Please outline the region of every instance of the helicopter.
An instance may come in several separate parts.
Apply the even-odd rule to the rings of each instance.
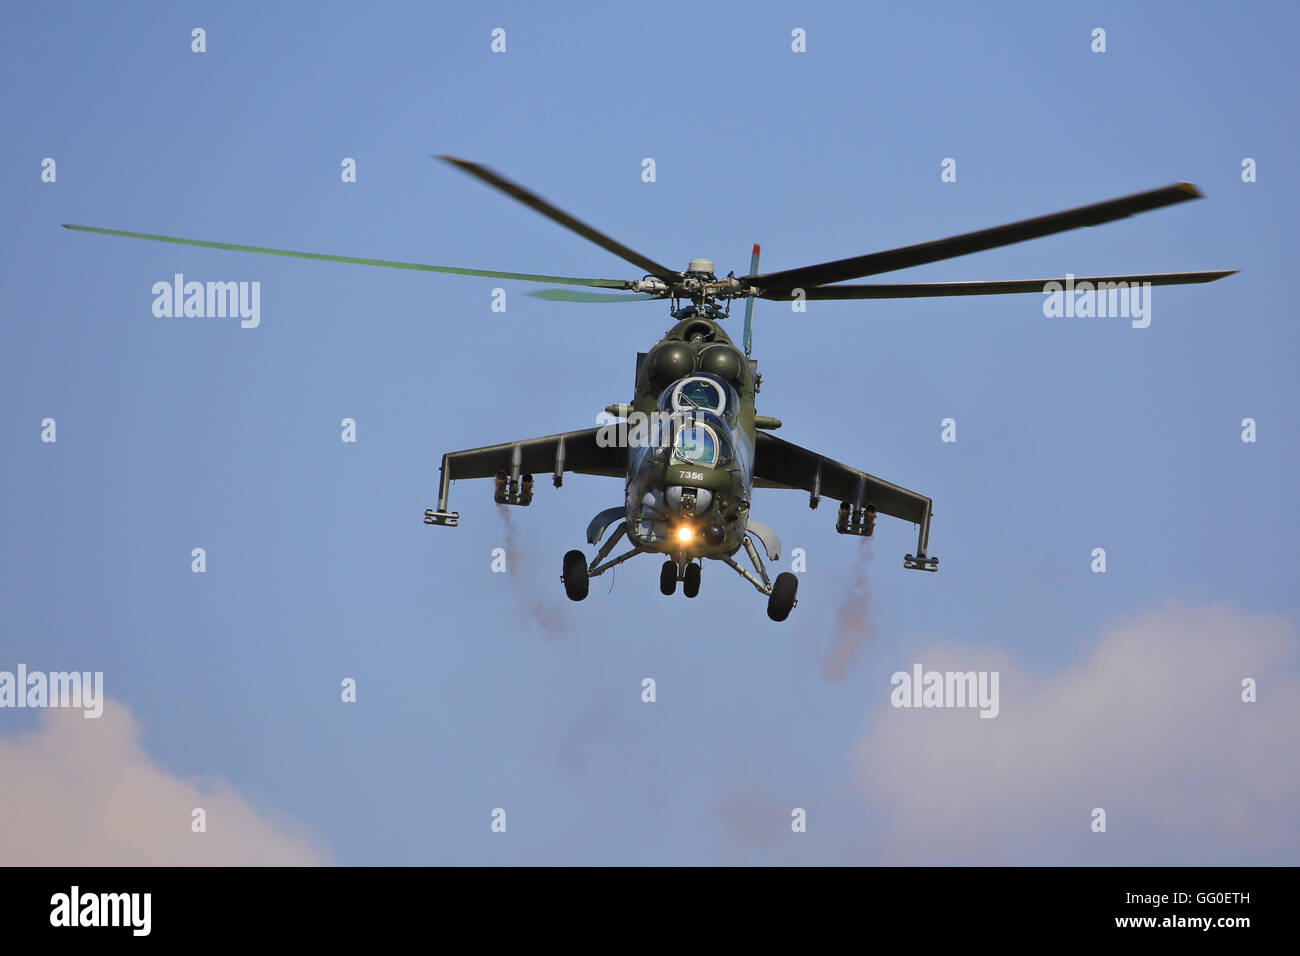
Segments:
[[[638,353],[632,402],[607,406],[596,427],[446,453],[441,462],[437,504],[423,513],[425,525],[458,527],[460,514],[450,510],[450,483],[463,479],[492,478],[494,502],[504,507],[532,504],[536,474],[550,473],[557,489],[567,473],[622,478],[625,502],[595,514],[586,529],[587,544],[600,547],[592,560],[576,548],[563,555],[561,580],[568,599],[581,602],[589,595],[589,580],[640,554],[661,554],[660,592],[697,598],[705,559],[727,564],[766,597],[768,617],[785,621],[797,602],[798,577],[789,571],[771,577],[755,540],[770,561],[780,560],[781,542],[773,529],[751,516],[753,491],[762,488],[802,490],[815,510],[824,495],[839,501],[834,527],[838,534],[872,537],[879,514],[915,524],[918,545],[902,559],[906,569],[936,572],[940,559],[928,553],[932,499],[772,435],[783,422],[755,411],[762,380],[751,352],[755,300],[857,300],[1047,292],[1051,283],[1107,288],[1211,282],[1236,272],[1229,270],[1016,280],[845,285],[841,283],[1115,220],[1204,196],[1195,185],[1185,182],[1022,221],[919,244],[775,272],[759,273],[760,245],[754,244],[747,274],[718,276],[713,261],[695,257],[679,272],[629,248],[485,166],[449,155],[438,157],[639,268],[639,279],[581,278],[472,269],[292,251],[68,224],[67,229],[161,242],[328,261],[581,287],[528,293],[544,300],[594,304],[639,301],[667,301],[674,324],[647,352]],[[721,327],[735,299],[745,299],[742,350]],[[629,549],[609,557],[623,538]],[[753,571],[736,560],[743,549]]]

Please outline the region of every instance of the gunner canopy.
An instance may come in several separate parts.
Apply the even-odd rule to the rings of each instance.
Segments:
[[[679,380],[667,388],[661,395],[658,403],[661,411],[688,413],[696,410],[711,412],[723,418],[728,425],[734,425],[739,411],[739,398],[734,388],[722,378],[711,373],[698,373]]]

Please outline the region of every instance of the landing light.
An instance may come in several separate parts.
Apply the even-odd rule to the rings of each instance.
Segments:
[[[678,537],[680,542],[689,542],[693,536],[693,530],[689,527],[681,527],[678,531]]]

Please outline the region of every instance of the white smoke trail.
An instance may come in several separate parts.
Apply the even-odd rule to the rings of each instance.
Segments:
[[[522,572],[525,564],[523,548],[519,546],[509,505],[499,504],[498,509],[503,521],[505,534],[506,566],[512,589],[521,611],[536,620],[550,639],[563,639],[567,634],[565,619],[560,608],[542,598],[530,593]]]
[[[855,579],[849,592],[838,610],[835,630],[832,635],[830,655],[823,663],[823,674],[826,679],[838,682],[843,680],[848,670],[864,645],[875,635],[875,628],[871,615],[871,595],[868,581],[867,566],[872,557],[871,540],[868,536],[860,539],[855,571]]]

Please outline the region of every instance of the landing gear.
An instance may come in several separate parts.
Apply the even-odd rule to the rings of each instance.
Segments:
[[[563,573],[562,578],[566,594],[570,600],[577,602],[586,598],[589,591],[589,578],[587,561],[583,551],[571,550],[565,554],[563,561]]]
[[[694,563],[690,563],[686,568],[684,573],[683,588],[683,594],[688,598],[693,598],[697,596],[700,588],[701,572],[701,565]]]
[[[767,612],[771,619],[778,622],[786,620],[794,606],[798,583],[798,579],[793,573],[783,572],[776,577],[769,598]]]
[[[665,595],[671,595],[676,591],[677,575],[677,567],[676,562],[670,560],[665,562],[661,569],[660,582],[661,593]]]
[[[755,576],[740,566],[732,557],[722,555],[721,560],[747,580],[761,593],[769,597],[767,612],[771,619],[778,622],[786,620],[796,603],[795,598],[798,586],[798,580],[795,574],[788,572],[779,573],[774,582],[770,579],[761,558],[753,544],[746,535],[741,541],[759,577]]]

